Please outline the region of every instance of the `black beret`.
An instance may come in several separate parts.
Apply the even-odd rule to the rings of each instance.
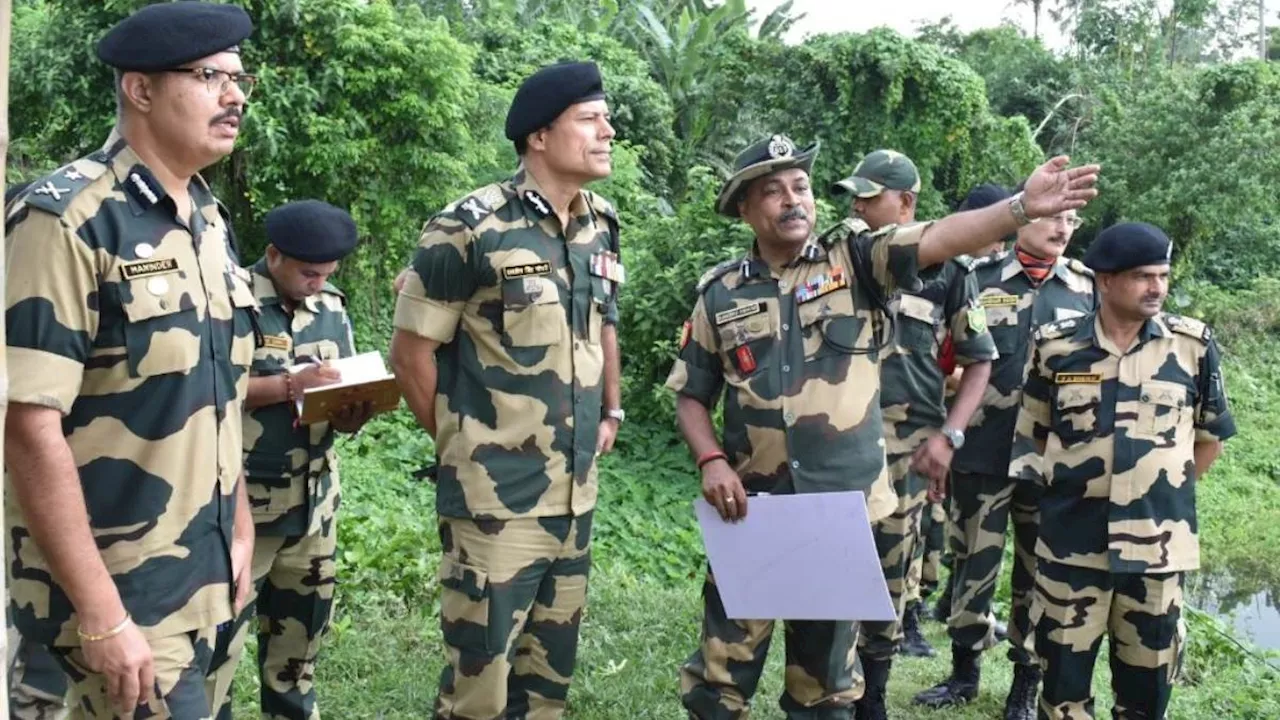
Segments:
[[[265,218],[265,225],[268,241],[286,256],[306,263],[326,263],[340,260],[351,252],[357,244],[358,233],[355,221],[346,211],[317,200],[301,200],[280,206],[268,212]]]
[[[101,38],[97,45],[97,55],[102,62],[119,70],[148,72],[176,68],[184,63],[226,51],[238,52],[238,44],[253,32],[253,24],[247,13],[239,6],[191,1],[163,2],[147,6],[120,21]]]
[[[517,91],[508,112],[505,125],[505,135],[509,140],[517,141],[548,125],[566,109],[574,104],[605,98],[600,68],[593,62],[567,62],[543,67],[524,80]]]
[[[1167,235],[1157,227],[1146,223],[1135,222],[1114,225],[1101,231],[1090,246],[1083,259],[1084,264],[1096,272],[1114,273],[1149,265],[1166,265],[1171,261],[1172,244]]]
[[[986,207],[1008,199],[1013,196],[1004,188],[995,184],[987,183],[976,186],[972,189],[958,207],[958,211],[974,210]]]

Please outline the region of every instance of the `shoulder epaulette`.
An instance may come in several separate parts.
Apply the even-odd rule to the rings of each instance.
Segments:
[[[618,217],[617,213],[612,203],[599,194],[589,191],[584,191],[589,205],[593,210],[617,221]]]
[[[972,272],[977,267],[978,259],[971,256],[962,254],[955,257],[952,260],[967,272]]]
[[[713,283],[725,275],[731,270],[740,266],[742,261],[739,257],[721,262],[702,275],[697,284],[696,291],[700,295]]]
[[[1183,316],[1169,314],[1164,317],[1165,323],[1173,332],[1195,338],[1206,344],[1211,340],[1211,330],[1207,324],[1200,320]]]
[[[507,203],[507,195],[503,192],[501,184],[495,183],[477,190],[445,210],[452,213],[457,219],[473,230],[486,218]]]
[[[1059,339],[1067,336],[1073,334],[1080,325],[1081,319],[1077,317],[1072,317],[1046,323],[1037,327],[1033,334],[1035,339],[1039,341]]]
[[[992,265],[1001,263],[1011,252],[1007,250],[1002,250],[973,260],[973,268],[974,270]]]
[[[1067,259],[1067,265],[1069,269],[1079,274],[1092,278],[1094,277],[1094,271],[1079,260],[1074,258]]]
[[[78,194],[106,172],[107,168],[106,164],[90,160],[80,160],[57,170],[53,173],[30,184],[24,197],[24,202],[27,206],[37,208],[61,216],[67,209]]]
[[[346,298],[345,293],[330,282],[326,282],[322,287],[321,292],[333,295],[341,299],[345,304]]]

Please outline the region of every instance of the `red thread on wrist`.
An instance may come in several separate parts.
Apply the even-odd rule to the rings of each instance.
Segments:
[[[697,459],[696,464],[698,469],[700,470],[707,464],[718,459],[722,459],[728,462],[728,456],[723,451],[715,450],[704,454]]]

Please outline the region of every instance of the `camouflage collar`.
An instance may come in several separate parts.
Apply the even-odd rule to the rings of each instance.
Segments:
[[[1072,339],[1089,342],[1102,349],[1122,356],[1126,354],[1125,348],[1118,348],[1105,334],[1101,326],[1101,314],[1098,310],[1091,313],[1091,321],[1081,323]],[[1127,351],[1129,353],[1135,352],[1153,339],[1172,337],[1172,332],[1165,322],[1162,314],[1155,317],[1147,319],[1138,333],[1134,347]]]
[[[140,215],[156,205],[161,204],[168,195],[167,191],[118,131],[113,129],[101,151],[93,158],[107,165],[113,173],[127,200],[134,215]],[[206,221],[213,222],[218,213],[208,186],[200,175],[196,174],[192,177],[189,187],[194,205],[204,216]],[[212,212],[206,212],[207,207],[212,207]]]
[[[277,305],[284,306],[283,299],[279,294],[276,286],[267,266],[267,261],[265,255],[250,268],[252,275],[252,281],[254,293],[260,305]],[[312,313],[318,313],[320,309],[317,300],[319,293],[306,297],[299,305]]]
[[[552,219],[559,225],[554,208],[534,176],[521,166],[511,181],[514,190],[523,206],[541,220]],[[590,213],[589,205],[581,188],[575,195],[570,204],[569,209],[571,218],[577,218]]]
[[[739,269],[739,275],[744,281],[757,277],[769,277],[772,273],[770,268],[760,255],[758,242],[753,242],[751,253],[742,259]],[[828,254],[828,250],[816,237],[811,235],[793,259],[783,267],[794,267],[802,261],[812,263],[824,260]]]

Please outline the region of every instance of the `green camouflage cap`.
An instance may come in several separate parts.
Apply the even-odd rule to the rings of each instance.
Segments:
[[[816,142],[801,150],[785,135],[775,134],[748,147],[736,156],[733,174],[722,187],[716,202],[716,209],[719,214],[735,218],[739,217],[737,206],[740,195],[751,181],[784,169],[800,168],[809,173],[821,143]]]
[[[852,175],[833,184],[830,191],[834,194],[851,193],[857,197],[864,198],[874,197],[887,189],[918,193],[921,185],[919,174],[915,165],[909,157],[897,151],[882,149],[868,154],[857,166]]]

